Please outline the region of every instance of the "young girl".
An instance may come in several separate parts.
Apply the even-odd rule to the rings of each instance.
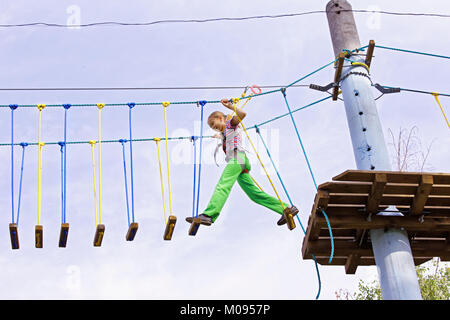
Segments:
[[[242,139],[239,125],[240,121],[245,118],[246,114],[244,111],[237,109],[235,110],[231,102],[226,99],[220,100],[224,106],[237,114],[230,118],[220,111],[213,112],[208,118],[208,124],[212,129],[221,133],[223,137],[223,143],[222,147],[225,154],[227,164],[216,187],[207,207],[198,217],[203,225],[210,225],[217,220],[233,186],[236,181],[248,196],[251,200],[276,212],[282,216],[276,224],[280,225],[286,224],[286,220],[283,214],[283,207],[291,212],[294,216],[298,213],[298,209],[294,206],[290,207],[285,202],[282,206],[279,200],[267,194],[259,189],[255,184],[250,176],[249,172],[251,168],[250,163],[242,146]],[[188,217],[185,221],[192,223],[193,217]]]

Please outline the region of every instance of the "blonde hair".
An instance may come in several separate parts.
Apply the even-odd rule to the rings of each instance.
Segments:
[[[226,118],[225,114],[219,111],[215,111],[211,113],[208,118],[207,122],[210,127],[211,125],[211,120],[218,118],[222,118],[224,119]]]

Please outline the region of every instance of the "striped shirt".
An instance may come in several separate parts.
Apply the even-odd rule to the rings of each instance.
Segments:
[[[228,161],[235,156],[234,150],[244,152],[242,145],[242,138],[241,131],[239,126],[233,126],[231,123],[231,118],[226,121],[226,123],[223,135],[224,135],[223,148],[224,153],[225,151],[226,157],[225,161]]]

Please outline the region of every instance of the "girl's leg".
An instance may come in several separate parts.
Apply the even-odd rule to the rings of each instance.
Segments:
[[[213,222],[217,219],[225,203],[234,184],[243,170],[242,167],[236,159],[231,159],[228,163],[223,172],[219,181],[216,186],[213,194],[208,205],[203,214],[210,216]]]
[[[253,201],[274,211],[280,214],[283,214],[283,207],[286,208],[290,206],[284,202],[282,207],[280,200],[277,198],[271,196],[261,190],[256,186],[249,173],[242,173],[237,179],[239,184],[244,191],[249,197]],[[245,167],[249,172],[250,168],[250,164],[247,157],[245,157]]]
[[[280,214],[283,214],[283,206],[286,208],[290,206],[284,202],[282,207],[281,203],[277,198],[273,197],[262,191],[256,186],[248,173],[244,173],[239,176],[238,181],[239,184],[244,191],[249,197],[253,201],[258,204],[266,207],[271,210]]]

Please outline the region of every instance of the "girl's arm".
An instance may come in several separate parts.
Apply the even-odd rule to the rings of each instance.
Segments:
[[[242,120],[246,117],[246,113],[245,112],[241,110],[233,107],[233,104],[227,99],[222,99],[221,101],[224,106],[229,109],[233,111],[235,111],[237,116],[233,116],[233,117],[230,122],[232,126],[236,126],[239,125],[240,121],[241,120]]]

